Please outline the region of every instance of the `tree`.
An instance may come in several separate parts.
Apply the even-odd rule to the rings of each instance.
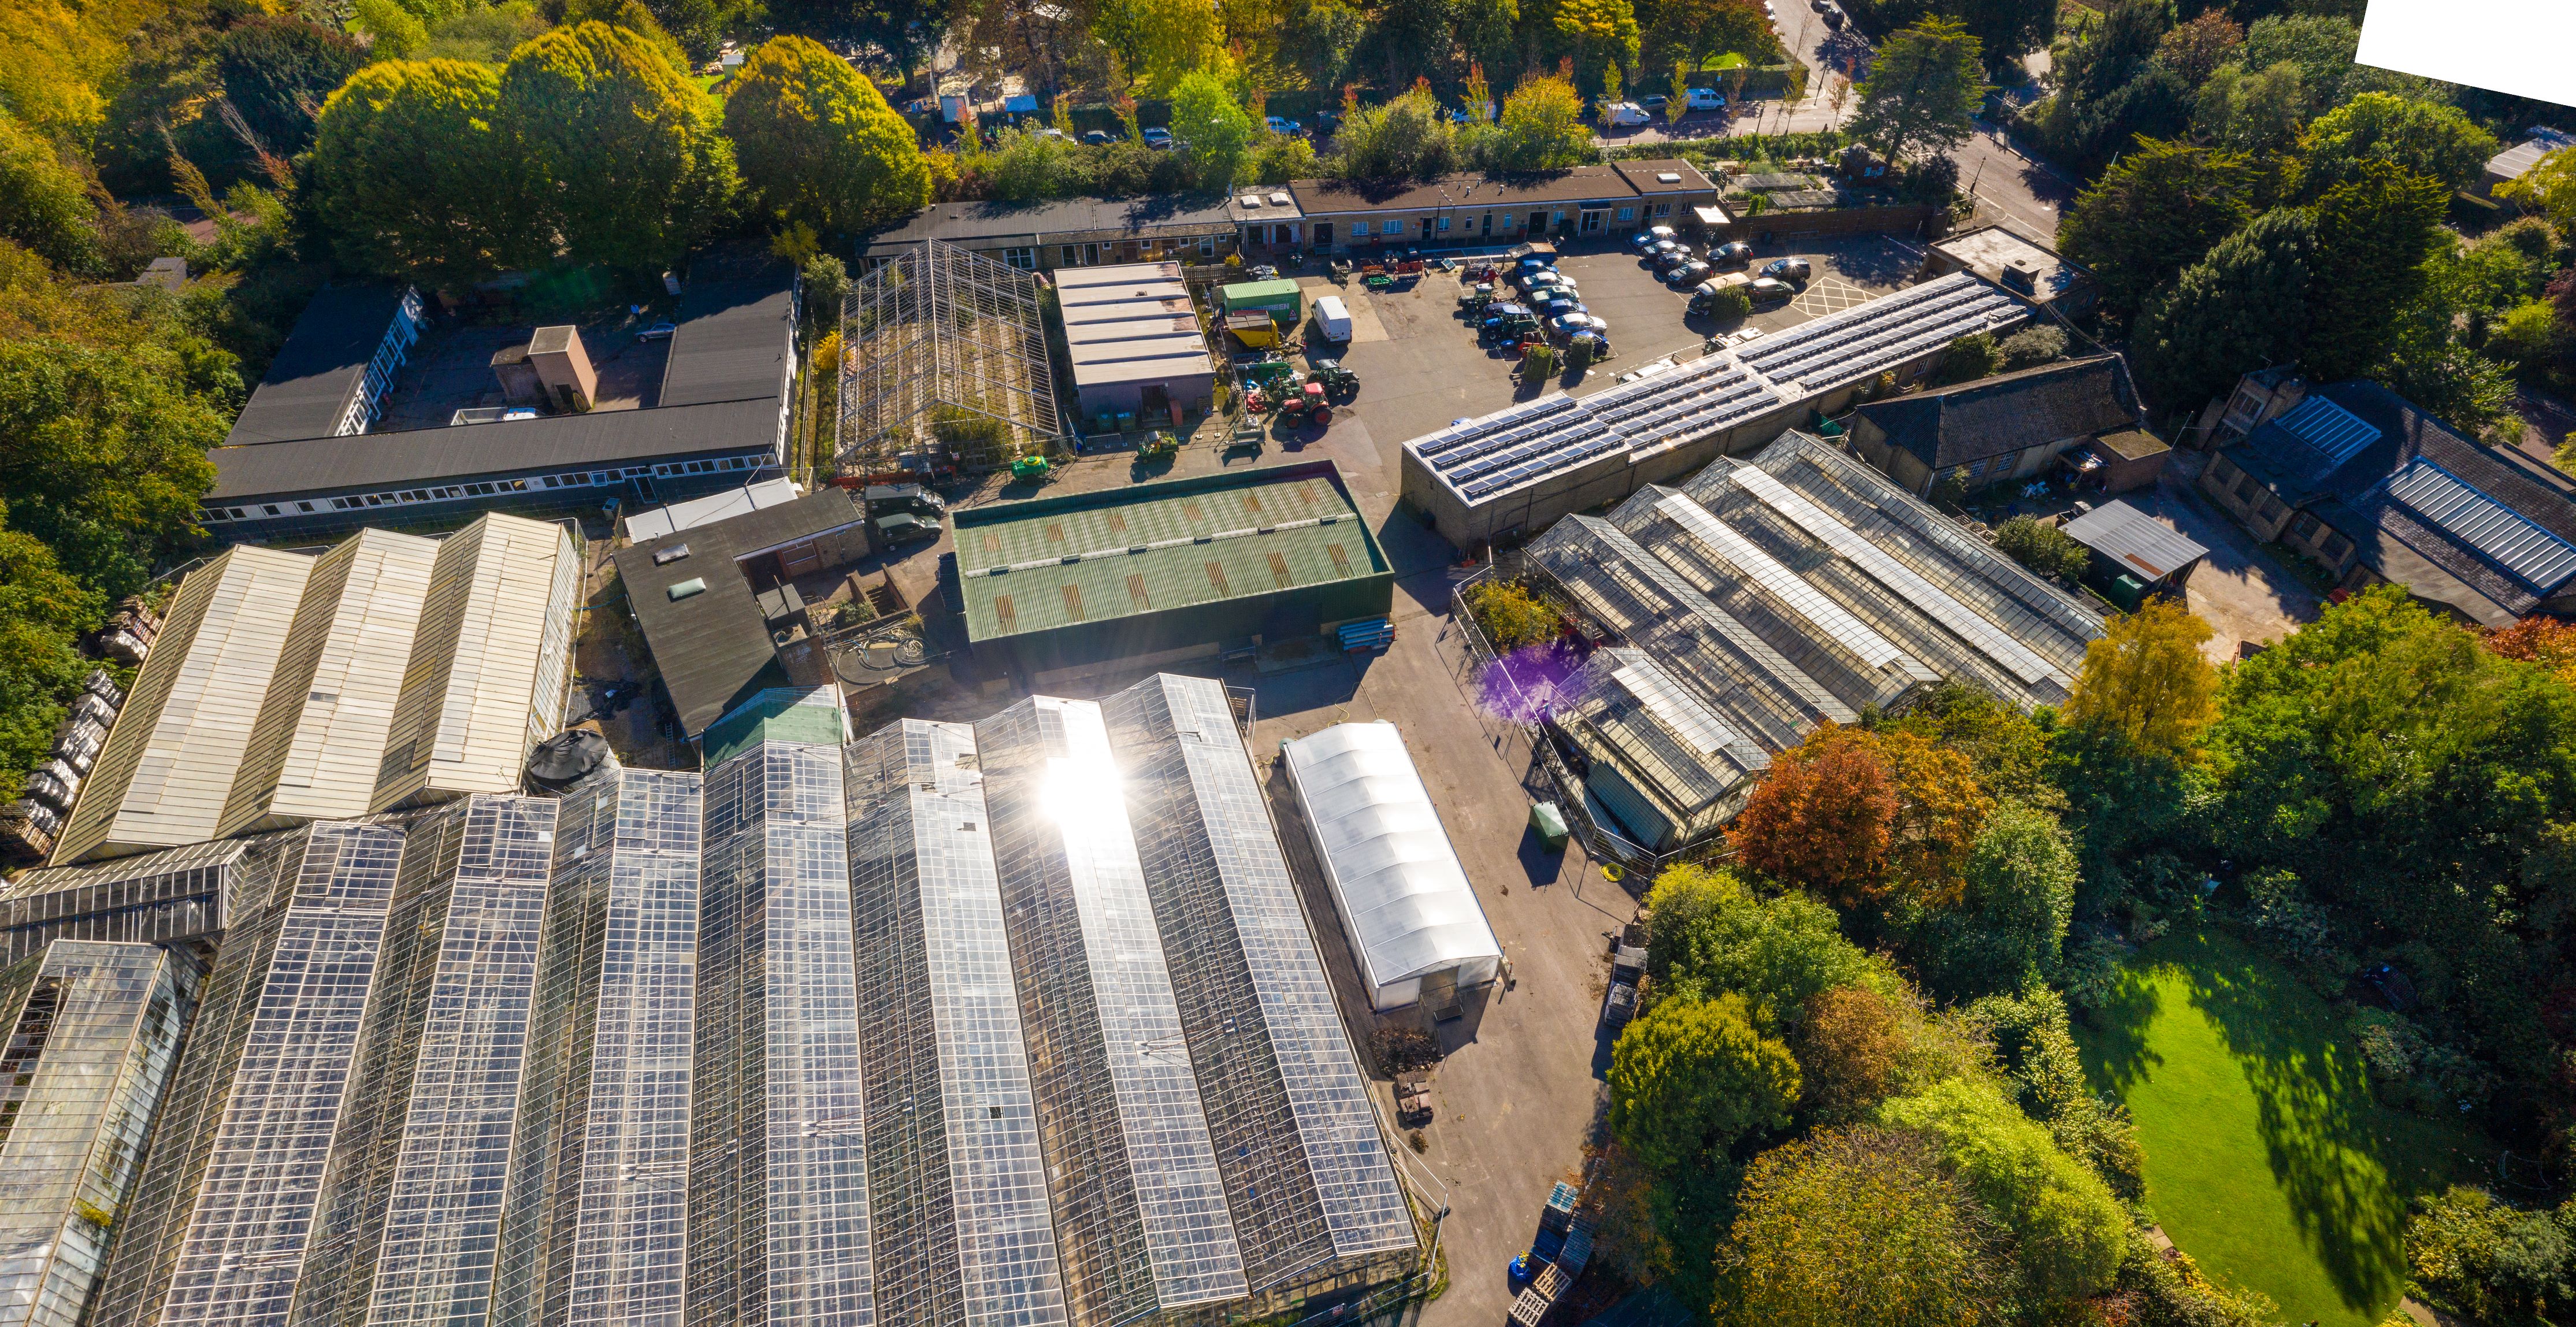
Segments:
[[[1754,0],[1659,0],[1642,46],[1656,63],[1678,65],[1680,74],[1700,70],[1712,57],[1731,52],[1740,53],[1753,60],[1765,56],[1778,44],[1771,21]],[[1686,93],[1677,86],[1670,95],[1678,107]]]
[[[2308,323],[2308,291],[2313,282],[2314,218],[2307,210],[2284,208],[2265,213],[2213,248],[2204,260],[2186,269],[2176,284],[2151,298],[2130,340],[2132,359],[2147,397],[2164,410],[2184,409],[2228,391],[2244,372],[2296,360]]]
[[[2009,519],[1996,528],[1996,548],[2036,574],[2073,580],[2078,579],[2090,568],[2090,553],[2084,546],[2054,526],[2042,524],[2035,518],[2023,514]]]
[[[1887,771],[1862,733],[1828,723],[1794,749],[1779,754],[1726,834],[1743,864],[1770,877],[1808,887],[1848,906],[1880,891],[1887,873],[1898,799]]]
[[[1581,96],[1568,80],[1550,75],[1534,75],[1524,78],[1505,99],[1499,115],[1495,168],[1508,171],[1537,171],[1564,168],[1593,158],[1591,130],[1583,121]]]
[[[2212,8],[2166,32],[2157,45],[2155,61],[2174,72],[2188,87],[2200,88],[2220,66],[2230,63],[2244,42],[2244,30],[2221,8]]]
[[[1945,349],[1934,370],[1935,385],[1951,385],[1990,376],[2000,368],[2001,357],[1996,341],[1989,333],[1978,332],[1955,338]]]
[[[2344,182],[2327,191],[2317,205],[2317,247],[2302,365],[2321,382],[2361,375],[2386,351],[2395,335],[2389,312],[2411,306],[2426,287],[2425,263],[2441,240],[2440,222],[2449,196],[2441,185],[2381,160],[2362,160],[2350,169]]]
[[[2134,613],[2114,616],[2106,622],[2106,636],[2091,642],[2063,712],[2069,724],[2114,729],[2141,751],[2168,756],[2186,755],[2215,715],[2216,673],[2201,652],[2212,633],[2210,626],[2175,599],[2154,599]]]
[[[2020,61],[2031,51],[2050,47],[2057,34],[2058,7],[2046,0],[1944,0],[1937,11],[1960,22],[1981,44],[1988,73],[2017,81],[2024,77]]]
[[[354,76],[325,103],[299,197],[328,238],[333,256],[353,270],[456,291],[523,260],[539,258],[528,188],[503,138],[491,129],[499,113],[499,78],[491,67],[457,60],[377,63]]]
[[[1947,19],[1927,18],[1892,36],[1874,60],[1870,77],[1860,84],[1860,104],[1851,123],[1852,136],[1892,160],[1919,153],[1952,150],[1973,133],[1973,118],[1988,89],[1982,77],[1982,44],[1961,25]]]
[[[2109,1287],[2124,1254],[2129,1223],[2126,1215],[2101,1178],[2072,1161],[2041,1127],[1984,1080],[1952,1078],[1917,1096],[1888,1100],[1876,1113],[1880,1124],[1927,1134],[1977,1199],[2010,1230],[2026,1288],[2043,1304],[2087,1298]]]
[[[1577,68],[1584,71],[1609,68],[1608,78],[1616,80],[1618,68],[1635,68],[1642,42],[1635,12],[1628,0],[1553,0],[1553,30],[1574,50]],[[1604,87],[1604,98],[1616,100],[1616,87]]]
[[[2053,977],[2059,970],[2063,943],[2071,920],[2079,872],[2073,849],[2055,816],[2019,803],[2003,803],[1986,817],[1965,865],[1963,895],[1955,908],[1916,909],[1907,924],[1915,933],[1918,968],[1928,988],[1950,999],[2013,990]]]
[[[1173,92],[1171,128],[1207,187],[1228,187],[1240,176],[1251,144],[1263,131],[1250,114],[1238,104],[1220,79],[1203,71],[1184,76]]]
[[[1784,1045],[1755,1031],[1743,997],[1728,994],[1715,999],[1665,998],[1623,1030],[1615,1045],[1609,1074],[1611,1131],[1614,1139],[1653,1171],[1668,1174],[1699,1165],[1710,1150],[1722,1151],[1750,1132],[1787,1127],[1789,1105],[1799,1092],[1799,1066]]]
[[[1963,883],[1963,863],[1993,802],[1978,780],[1968,754],[1909,728],[1891,727],[1867,735],[1891,781],[1898,805],[1891,826],[1889,882],[1883,892],[1888,899],[1942,905],[1955,900]]]
[[[2232,64],[2220,67],[2199,88],[2192,119],[2192,128],[2206,146],[2250,157],[2283,157],[2295,148],[2307,98],[2299,66],[2285,61],[2253,73]]]
[[[1093,9],[1093,33],[1117,55],[1129,77],[1149,96],[1169,95],[1187,73],[1224,68],[1226,61],[1222,26],[1213,0],[1105,0]]]
[[[225,95],[266,152],[285,159],[303,151],[312,141],[316,110],[366,59],[355,41],[294,16],[254,14],[234,25],[214,43],[212,67]]]
[[[2313,196],[2352,179],[2360,161],[2382,161],[2441,184],[2448,192],[2468,189],[2479,179],[2485,162],[2500,149],[2497,139],[2453,107],[2423,102],[2382,92],[2365,92],[2313,121],[2307,134],[2306,191]]]
[[[2576,1288],[2569,1275],[2571,1244],[2567,1230],[2573,1209],[2562,1207],[2557,1215],[2511,1208],[2480,1188],[2458,1185],[2421,1199],[2403,1234],[2410,1277],[2433,1304],[2469,1322],[2532,1321],[2576,1303]]]
[[[1408,177],[1432,178],[1450,170],[1455,161],[1453,127],[1427,84],[1419,82],[1402,96],[1376,106],[1359,107],[1353,99],[1346,99],[1343,122],[1336,136],[1339,175],[1356,180],[1390,180]]]
[[[351,31],[365,33],[370,39],[366,53],[373,60],[411,59],[419,55],[429,40],[427,23],[395,0],[355,0],[348,26]]]
[[[1341,84],[1350,68],[1353,54],[1368,31],[1365,17],[1345,0],[1291,0],[1281,39],[1281,58],[1304,75],[1310,87],[1328,88]]]
[[[2277,14],[2256,20],[2248,29],[2241,62],[2247,69],[2268,69],[2285,62],[2297,66],[2310,111],[2322,112],[2343,103],[2346,82],[2356,72],[2353,60],[2358,41],[2358,28],[2348,20],[2337,16]]]
[[[78,173],[66,165],[52,144],[0,109],[0,237],[19,243],[68,273],[95,274],[101,260],[96,208],[88,198],[87,184]]]
[[[1943,1164],[1934,1141],[1919,1133],[1866,1126],[1833,1129],[1768,1150],[1753,1160],[1738,1194],[1739,1208],[1721,1256],[1720,1290],[1709,1312],[1727,1327],[1843,1327],[1860,1322],[1891,1327],[1972,1327],[2006,1320],[1995,1266],[2001,1233],[1992,1215]]]
[[[2385,348],[2368,370],[2369,376],[2470,436],[2481,436],[2511,413],[2519,390],[2509,367],[2470,348],[2454,331],[2451,311],[2430,300],[2423,300],[2390,316]]]
[[[0,496],[10,524],[47,544],[64,572],[85,588],[113,599],[141,588],[158,558],[195,533],[192,519],[198,497],[213,483],[213,466],[204,453],[224,437],[227,419],[204,396],[190,392],[190,379],[218,366],[207,364],[192,372],[187,357],[227,356],[201,345],[107,348],[46,336],[0,340]]]
[[[61,703],[91,667],[77,649],[78,637],[97,622],[104,606],[103,596],[63,573],[51,549],[30,534],[6,528],[6,511],[0,508],[0,797],[17,798],[24,772],[44,760],[65,710]]]
[[[876,87],[836,54],[803,37],[776,37],[754,50],[728,85],[723,119],[746,186],[772,218],[808,224],[823,232],[853,232],[914,213],[930,200],[929,172],[912,126],[893,111]]]
[[[2136,150],[2122,157],[2066,211],[2058,236],[2061,251],[2093,270],[2102,287],[2104,309],[2124,319],[2137,313],[2151,293],[2249,220],[2250,173],[2243,158],[2178,142],[2141,140]]]
[[[756,20],[761,10],[760,0],[644,0],[655,21],[682,45],[690,59],[702,62],[714,59],[727,32]]]
[[[2561,148],[2545,155],[2520,178],[2499,189],[2499,195],[2542,213],[2563,233],[2576,233],[2576,148]]]
[[[891,62],[909,80],[938,48],[949,27],[949,6],[936,0],[768,0],[768,19],[781,31],[828,41],[871,44],[886,52]]]
[[[1729,993],[1743,996],[1755,1025],[1770,1036],[1793,1022],[1820,991],[1858,985],[1891,993],[1900,987],[1884,963],[1844,939],[1836,914],[1809,896],[1795,892],[1759,899],[1729,871],[1678,865],[1660,873],[1647,901],[1653,910],[1648,968],[1665,999],[1706,999]]]
[[[675,74],[645,38],[625,29],[589,21],[536,38],[513,54],[500,79],[498,113],[506,137],[539,182],[537,214],[571,261],[645,272],[665,269],[723,220],[737,181],[731,145],[710,124],[705,97]]]

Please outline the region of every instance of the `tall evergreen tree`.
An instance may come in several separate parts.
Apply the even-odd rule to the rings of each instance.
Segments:
[[[2304,209],[2282,208],[2266,213],[2215,247],[2204,260],[2185,270],[2177,283],[2150,300],[2130,340],[2132,358],[2147,398],[2160,412],[2187,409],[2226,391],[2241,373],[2296,358],[2308,324],[2308,291],[2314,273],[2315,220]]]
[[[2091,268],[2103,287],[2103,307],[2116,318],[2132,318],[2150,294],[2248,220],[2251,175],[2242,157],[2178,142],[2143,140],[2066,211],[2058,237],[2062,251]]]
[[[2441,185],[2380,159],[2355,162],[2345,182],[2327,191],[2317,206],[2316,255],[2308,303],[2310,318],[2302,364],[2319,380],[2329,381],[2363,374],[2386,352],[2396,332],[2394,314],[2414,304],[2429,279],[2424,265],[2436,246],[2448,192]]]

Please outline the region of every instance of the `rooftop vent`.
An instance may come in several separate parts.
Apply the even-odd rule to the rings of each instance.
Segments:
[[[1243,207],[1250,208],[1259,208],[1263,206],[1263,201],[1259,195],[1245,195],[1240,200]]]
[[[689,557],[691,552],[689,545],[684,542],[655,552],[652,556],[653,564],[657,566],[665,565]]]
[[[1656,177],[1658,183],[1669,184],[1679,184],[1682,178],[1678,172],[1659,172]]]
[[[1269,202],[1275,206],[1289,206],[1292,202],[1291,195],[1284,191],[1274,191],[1269,196]]]
[[[2015,257],[2004,265],[2000,273],[2001,284],[2007,288],[2026,295],[2036,294],[2038,265],[2028,257]]]

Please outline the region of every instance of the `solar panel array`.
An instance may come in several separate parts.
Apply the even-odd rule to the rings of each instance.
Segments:
[[[2576,547],[2431,460],[2419,457],[2383,483],[2388,495],[2544,596],[2576,576]]]
[[[1827,391],[1860,380],[1945,345],[1960,336],[1991,330],[2026,317],[2027,308],[2009,295],[1964,271],[1927,282],[1764,338],[1736,352],[1738,358],[1774,382],[1805,394]]]
[[[2311,396],[2273,422],[2333,463],[2342,463],[2381,438],[2380,430],[2324,396]]]
[[[1627,440],[1606,426],[1570,397],[1551,396],[1442,430],[1414,444],[1417,451],[1443,479],[1473,501],[1627,446]]]
[[[2026,304],[1963,271],[1911,287],[1731,350],[1718,350],[1677,369],[1651,375],[1578,399],[1554,394],[1434,431],[1405,445],[1470,505],[1614,452],[1642,453],[1711,436],[1784,407],[1858,381],[1938,349],[1961,335],[1996,330],[2027,317]]]

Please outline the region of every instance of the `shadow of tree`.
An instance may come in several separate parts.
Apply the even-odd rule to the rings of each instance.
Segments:
[[[2121,970],[2115,990],[2101,1005],[2085,1014],[2081,1047],[2083,1063],[2092,1084],[2125,1098],[2135,1086],[2153,1077],[2153,1070],[2164,1061],[2147,1046],[2147,1032],[2161,1006],[2155,983],[2143,972],[2134,968]]]
[[[2406,1203],[2382,1158],[2383,1130],[2360,1057],[2334,1040],[2324,1007],[2283,970],[2221,937],[2204,934],[2164,946],[2158,956],[2185,976],[2192,1002],[2216,1026],[2255,1094],[2262,1137],[2275,1178],[2287,1196],[2295,1218],[2344,1301],[2358,1310],[2391,1302],[2406,1278],[2401,1235]]]

